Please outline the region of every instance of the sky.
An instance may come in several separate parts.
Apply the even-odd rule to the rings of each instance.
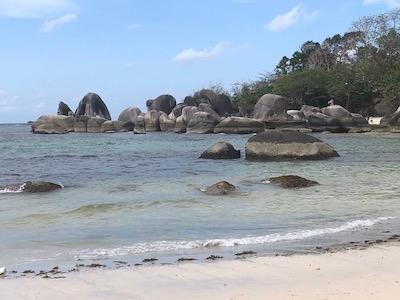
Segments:
[[[89,92],[97,92],[108,106],[113,119],[117,119],[120,112],[131,105],[145,110],[145,101],[163,94],[171,94],[180,102],[186,96],[199,89],[219,84],[230,90],[237,83],[255,80],[262,74],[273,71],[280,58],[285,55],[289,56],[307,40],[320,41],[337,33],[345,33],[351,26],[352,22],[363,16],[385,12],[400,5],[400,0],[282,0],[278,1],[262,0],[94,0],[0,0],[0,123],[27,122],[45,114],[56,114],[59,101],[65,101],[74,111],[84,95]]]

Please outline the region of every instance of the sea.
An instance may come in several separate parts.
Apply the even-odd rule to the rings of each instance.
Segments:
[[[244,159],[245,144],[252,135],[230,135],[220,134],[196,135],[165,133],[149,133],[137,136],[132,133],[95,134],[37,135],[31,133],[29,125],[23,124],[0,125],[0,192],[0,266],[6,266],[8,270],[42,269],[57,266],[67,269],[81,261],[103,262],[108,265],[122,260],[132,264],[141,262],[145,258],[157,258],[160,263],[173,263],[182,257],[203,260],[210,255],[218,255],[235,260],[235,254],[245,251],[253,251],[261,255],[312,253],[317,249],[353,242],[378,239],[400,233],[400,135],[387,133],[343,134],[314,134],[334,147],[341,154],[339,158],[321,161],[251,162]],[[242,158],[237,160],[199,160],[200,153],[218,141],[229,142],[242,152]],[[267,178],[282,175],[296,175],[317,181],[320,185],[303,189],[287,190],[268,184]],[[23,183],[28,180],[43,180],[61,184],[65,188],[54,192],[33,194],[11,191],[5,186]],[[226,196],[208,196],[200,190],[224,179],[237,187],[236,193]]]

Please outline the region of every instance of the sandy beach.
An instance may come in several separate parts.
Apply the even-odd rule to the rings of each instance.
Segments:
[[[355,250],[317,255],[299,255],[288,257],[263,257],[232,261],[222,261],[210,263],[185,263],[177,265],[138,267],[127,269],[82,272],[67,275],[65,279],[19,279],[9,280],[5,279],[0,281],[0,299],[75,299],[238,299],[398,299],[400,291],[400,246],[396,244],[377,246],[364,250]]]

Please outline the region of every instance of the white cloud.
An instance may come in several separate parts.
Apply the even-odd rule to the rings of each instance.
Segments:
[[[134,24],[131,24],[127,27],[131,30],[133,30],[140,29],[142,26],[140,24],[132,23]]]
[[[77,15],[73,14],[66,14],[56,19],[48,20],[44,21],[41,27],[41,31],[45,32],[46,33],[50,33],[62,26],[69,23],[74,22],[76,22],[78,19]]]
[[[365,0],[363,1],[365,5],[378,4],[385,4],[390,7],[392,8],[396,7],[400,7],[400,0]]]
[[[310,23],[314,21],[317,16],[319,12],[317,11],[308,12],[303,5],[297,5],[287,12],[279,15],[274,18],[268,22],[265,26],[266,29],[275,32],[284,30],[288,28],[299,24]]]
[[[219,42],[219,43],[214,46],[214,47],[210,49],[206,49],[198,50],[191,48],[184,50],[178,54],[174,57],[174,61],[179,62],[187,62],[199,60],[209,60],[219,55],[226,48],[227,44],[226,42]]]
[[[0,16],[12,18],[38,19],[53,18],[58,15],[69,13],[77,12],[77,7],[72,0],[0,0]]]

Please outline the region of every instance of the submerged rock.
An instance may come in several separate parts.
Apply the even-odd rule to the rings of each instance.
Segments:
[[[314,160],[327,159],[333,157],[338,157],[339,155],[330,145],[312,136],[300,132],[288,131],[268,131],[266,132],[258,133],[257,135],[250,138],[246,145],[246,159],[249,160],[268,161],[275,160],[290,160],[294,159],[305,160]]]
[[[320,184],[318,182],[306,179],[299,176],[292,175],[288,175],[286,176],[282,176],[270,178],[268,181],[272,184],[275,185],[288,189],[303,188],[314,186]]]
[[[219,195],[226,195],[231,193],[235,191],[235,186],[226,181],[221,181],[205,189],[204,192],[208,195],[218,196]]]
[[[236,159],[240,158],[240,150],[236,150],[231,144],[223,142],[219,142],[214,145],[202,153],[200,157],[198,158],[207,159]]]
[[[61,185],[49,182],[41,181],[26,181],[21,187],[21,188],[23,192],[34,193],[48,192],[64,188]]]

